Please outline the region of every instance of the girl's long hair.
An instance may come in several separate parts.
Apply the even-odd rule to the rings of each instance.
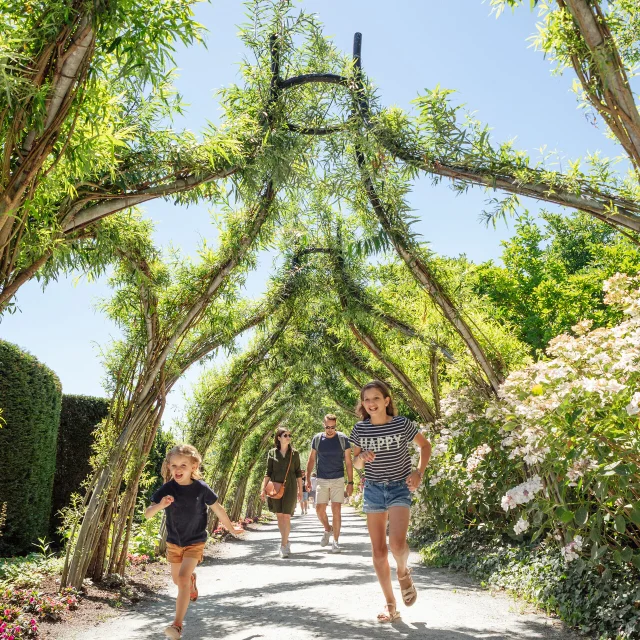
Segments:
[[[202,457],[194,446],[187,444],[181,444],[176,446],[175,446],[168,451],[162,464],[161,473],[165,482],[169,482],[172,478],[169,466],[171,457],[175,455],[181,455],[190,458],[193,463],[197,463],[198,467],[191,475],[192,479],[197,480],[202,479],[202,474],[199,466],[202,464]]]
[[[366,410],[362,402],[363,400],[365,391],[372,389],[376,389],[380,391],[384,398],[389,398],[390,400],[386,408],[386,414],[390,416],[397,416],[397,410],[389,388],[384,382],[377,380],[373,380],[362,387],[360,394],[360,400],[356,408],[356,413],[364,420],[369,419],[370,415]]]

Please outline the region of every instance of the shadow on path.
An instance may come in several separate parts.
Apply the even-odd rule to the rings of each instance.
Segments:
[[[320,548],[321,528],[313,513],[294,518],[291,538],[293,554],[287,559],[278,558],[279,534],[273,522],[253,529],[242,539],[216,546],[213,558],[208,558],[198,569],[199,600],[188,611],[183,640],[209,639],[248,640],[260,639],[279,640],[355,640],[399,638],[434,640],[469,640],[479,638],[494,640],[538,639],[569,640],[578,637],[565,631],[549,618],[531,613],[519,613],[512,600],[477,588],[466,575],[418,566],[413,554],[414,578],[419,594],[418,602],[409,609],[400,606],[403,622],[392,625],[381,625],[374,620],[384,603],[371,563],[371,555],[365,521],[351,509],[344,509],[342,542],[344,553],[332,554],[329,547]],[[59,635],[60,640],[139,640],[163,637],[163,627],[171,621],[174,605],[174,589],[170,589],[134,610],[98,626],[73,634]]]

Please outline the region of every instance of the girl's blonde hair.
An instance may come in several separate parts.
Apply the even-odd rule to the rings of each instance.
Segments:
[[[377,380],[373,380],[365,385],[360,392],[360,400],[356,408],[356,413],[364,420],[369,419],[370,415],[366,410],[362,402],[363,401],[365,392],[370,389],[376,389],[381,392],[384,398],[389,398],[390,400],[386,408],[386,414],[390,416],[396,416],[397,412],[394,401],[389,388],[384,382]]]
[[[171,457],[175,455],[181,455],[190,458],[192,462],[198,465],[196,470],[192,474],[192,479],[197,480],[203,478],[199,467],[202,463],[202,457],[199,453],[196,448],[191,445],[185,444],[181,444],[175,446],[168,451],[162,464],[161,473],[165,482],[169,482],[172,478],[169,466]]]

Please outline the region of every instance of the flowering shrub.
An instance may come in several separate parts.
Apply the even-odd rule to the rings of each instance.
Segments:
[[[133,566],[137,566],[150,563],[152,560],[149,555],[145,554],[138,554],[128,553],[127,557],[129,564]]]
[[[469,389],[450,394],[443,402],[443,417],[430,434],[433,446],[432,461],[415,510],[414,536],[422,530],[453,531],[466,527],[506,533],[515,539],[546,540],[557,545],[566,563],[580,560],[593,566],[606,578],[616,566],[640,570],[640,306],[639,279],[617,274],[604,283],[605,303],[620,308],[627,318],[615,327],[591,330],[591,322],[582,322],[573,327],[573,336],[562,334],[551,341],[547,350],[549,358],[512,373],[501,386],[499,398],[487,401]]]
[[[59,620],[63,612],[76,609],[78,604],[78,593],[72,588],[65,589],[57,596],[44,595],[36,590],[24,590],[8,588],[0,591],[0,640],[17,640],[23,638],[38,638],[38,629],[37,620],[41,621],[45,620],[54,621]]]
[[[23,621],[8,622],[4,620],[0,614],[0,640],[17,640],[27,638],[38,638],[38,627],[36,622],[33,618],[27,622]]]
[[[257,517],[252,518],[248,517],[242,520],[232,523],[235,525],[244,529],[246,525],[251,524],[258,521],[260,519]],[[220,523],[213,532],[213,537],[224,538],[228,532]]]

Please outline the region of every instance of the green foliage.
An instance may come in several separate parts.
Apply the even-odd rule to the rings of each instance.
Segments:
[[[57,443],[56,468],[53,488],[51,528],[52,533],[60,526],[61,522],[57,512],[61,509],[69,506],[72,492],[81,492],[82,485],[91,471],[91,460],[95,429],[108,414],[108,399],[94,397],[64,394],[62,398],[60,422]]]
[[[60,419],[61,387],[56,375],[32,356],[10,343],[0,340],[0,403],[6,423],[0,430],[0,450],[5,461],[0,470],[0,494],[7,505],[6,523],[0,542],[0,556],[29,552],[35,540],[48,534],[56,453],[56,442]]]
[[[556,548],[544,544],[516,543],[512,540],[477,530],[465,530],[459,533],[445,535],[423,547],[421,553],[422,561],[429,566],[442,566],[466,571],[490,588],[504,589],[559,617],[567,623],[600,640],[620,640],[639,637],[640,631],[640,585],[637,574],[627,566],[615,566],[606,576],[596,567],[589,567],[580,561],[567,566]]]
[[[476,293],[486,296],[491,303],[496,319],[508,322],[518,337],[539,357],[550,339],[568,330],[580,320],[592,320],[595,327],[610,326],[621,319],[621,311],[603,303],[602,282],[619,271],[633,275],[640,271],[640,254],[635,246],[608,226],[584,214],[562,215],[547,213],[541,215],[545,225],[540,225],[527,213],[518,217],[513,237],[502,243],[504,248],[501,258],[504,266],[499,266],[490,261],[474,268],[471,275],[471,285]]]
[[[45,578],[57,574],[61,571],[64,559],[53,554],[32,551],[25,556],[6,558],[0,559],[0,588],[10,587],[24,589],[38,588]]]
[[[146,519],[142,514],[144,510],[148,505],[148,502],[140,499],[136,515],[136,521],[133,525],[129,550],[133,556],[147,556],[151,561],[159,559],[158,552],[158,544],[160,537],[160,529],[162,521],[161,517]]]
[[[602,629],[612,630],[608,613],[597,610],[605,602],[622,604],[615,614],[620,629],[637,624],[637,611],[627,605],[625,584],[640,581],[640,507],[637,498],[640,481],[639,383],[640,339],[640,297],[637,278],[617,274],[604,283],[605,303],[624,310],[624,319],[613,327],[590,330],[590,321],[579,322],[572,329],[576,337],[563,334],[551,340],[546,359],[511,373],[501,386],[498,400],[483,400],[471,389],[450,393],[443,401],[443,418],[432,430],[433,455],[412,517],[415,537],[432,533],[453,533],[469,529],[499,534],[514,540],[559,548],[568,575],[598,574],[598,588],[588,596],[598,604],[583,610],[594,624],[609,620]],[[590,623],[579,613],[566,613],[567,619],[584,627]],[[558,607],[578,606],[578,599],[568,604],[571,588],[558,601]],[[551,587],[556,578],[548,578]]]
[[[149,504],[151,495],[164,483],[161,472],[161,468],[167,452],[177,443],[172,433],[159,428],[157,433],[145,467],[145,471],[140,483],[139,499],[145,504],[145,506]]]

